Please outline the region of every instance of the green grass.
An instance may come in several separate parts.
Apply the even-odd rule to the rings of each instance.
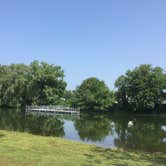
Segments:
[[[150,154],[139,152],[129,152],[121,150],[113,150],[101,148],[94,146],[70,141],[60,138],[36,136],[26,133],[12,132],[0,130],[0,165],[5,166],[21,166],[19,165],[28,166],[51,166],[49,165],[58,166],[93,166],[97,165],[106,166],[112,166],[110,165],[117,166],[166,166],[166,154],[156,153]]]

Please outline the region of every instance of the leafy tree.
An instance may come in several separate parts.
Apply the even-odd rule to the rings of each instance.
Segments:
[[[63,95],[65,91],[66,86],[66,82],[63,80],[64,74],[64,73],[60,66],[58,66],[50,65],[44,62],[40,63],[37,61],[33,61],[30,66],[22,64],[13,64],[8,66],[6,65],[1,65],[0,68],[0,105],[3,106],[14,107],[25,106],[26,104],[33,105],[41,105],[48,104],[46,105],[56,104],[60,103],[60,99]]]
[[[135,68],[133,71],[129,70],[127,71],[125,75],[121,76],[116,80],[115,85],[117,87],[117,91],[116,95],[118,100],[121,104],[126,106],[127,105],[131,106],[132,109],[136,111],[137,110],[153,109],[162,104],[164,100],[163,89],[165,88],[166,84],[166,76],[162,68],[158,67],[153,68],[151,65],[139,65],[141,66]]]
[[[29,70],[27,66],[23,64],[17,64],[15,65],[13,64],[9,66],[2,65],[4,66],[0,66],[0,75],[1,73],[0,82],[0,97],[1,105],[12,107],[15,106],[20,106],[23,102],[25,99],[25,85],[27,84],[27,80],[26,78],[28,74]]]
[[[61,99],[61,105],[69,106],[70,107],[74,107],[75,105],[75,101],[74,103],[75,99],[75,92],[70,90],[65,90],[65,91],[62,98]]]
[[[66,84],[64,80],[63,81],[64,73],[60,66],[58,66],[50,65],[44,62],[40,63],[37,61],[35,61],[31,63],[30,68],[29,83],[28,92],[29,92],[28,96],[30,96],[30,101],[31,99],[32,104],[37,105],[44,105],[42,104],[48,105],[53,104],[57,104],[60,102],[60,98],[63,96],[66,86]]]
[[[76,102],[79,107],[83,110],[106,110],[110,108],[113,105],[114,101],[115,101],[113,91],[112,93],[106,85],[105,85],[104,81],[100,81],[99,79],[93,77],[85,80],[83,82],[79,87],[77,87],[75,94]]]

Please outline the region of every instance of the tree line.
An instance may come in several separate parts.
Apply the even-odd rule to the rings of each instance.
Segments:
[[[132,70],[128,70],[125,74],[119,77],[115,82],[115,91],[109,89],[105,82],[94,77],[88,78],[82,82],[82,84],[72,91],[66,90],[67,83],[64,80],[64,73],[63,69],[59,66],[51,65],[44,62],[33,61],[30,65],[20,64],[0,65],[0,107],[23,107],[26,105],[56,105],[77,106],[84,110],[109,110],[117,105],[122,107],[127,108],[133,111],[146,110],[153,110],[162,106],[166,101],[166,95],[165,91],[166,87],[166,74],[161,67],[153,67],[148,64],[141,65]]]

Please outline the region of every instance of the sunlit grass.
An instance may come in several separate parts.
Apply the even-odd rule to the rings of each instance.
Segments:
[[[108,166],[112,165],[115,166],[151,166],[155,165],[160,166],[166,166],[166,154],[162,154],[156,153],[150,154],[138,152],[128,152],[121,150],[112,150],[101,148],[95,146],[79,143],[77,143],[60,138],[36,136],[26,133],[13,132],[5,131],[0,130],[0,165],[9,166],[18,166],[22,165],[27,166],[36,166],[38,165],[43,166],[47,166],[51,165],[56,166],[91,166],[95,165]]]

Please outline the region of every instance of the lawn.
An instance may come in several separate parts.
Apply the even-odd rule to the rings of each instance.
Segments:
[[[110,165],[117,166],[166,166],[166,154],[156,153],[151,154],[140,152],[128,152],[123,150],[117,149],[113,150],[107,149],[102,148],[91,145],[84,144],[66,140],[61,138],[47,137],[37,136],[26,133],[13,132],[0,130],[0,165],[5,166],[65,166],[93,166],[97,165],[104,166],[112,166]]]

